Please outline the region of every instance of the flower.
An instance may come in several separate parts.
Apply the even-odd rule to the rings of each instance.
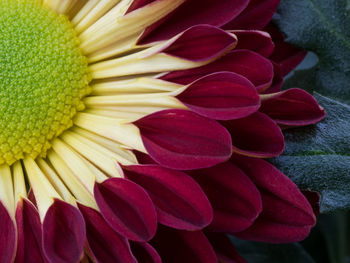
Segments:
[[[0,113],[0,213],[1,223],[0,262],[77,262],[90,259],[97,262],[161,262],[161,256],[164,262],[216,262],[226,250],[211,240],[220,239],[226,245],[225,236],[212,232],[231,233],[242,238],[273,242],[290,242],[304,238],[316,221],[309,202],[289,179],[262,158],[274,157],[282,153],[284,144],[281,128],[314,124],[326,116],[313,97],[300,89],[280,90],[284,76],[299,63],[305,53],[293,49],[292,56],[274,53],[274,44],[269,34],[260,30],[268,23],[279,1],[233,0],[212,1],[182,0],[115,0],[107,1],[3,0],[0,4]],[[180,253],[169,255],[175,247]]]

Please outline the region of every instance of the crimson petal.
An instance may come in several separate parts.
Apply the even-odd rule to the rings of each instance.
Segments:
[[[137,261],[134,257],[131,252],[130,246],[126,238],[122,237],[111,228],[97,211],[93,209],[80,204],[79,203],[79,208],[83,215],[86,223],[87,235],[87,241],[91,255],[92,255],[97,263],[136,263]]]
[[[165,48],[162,52],[172,56],[179,57],[179,58],[196,62],[207,61],[213,59],[230,50],[237,44],[237,40],[235,36],[219,28],[213,26],[207,25],[198,25],[190,28],[185,31]]]
[[[225,128],[215,121],[202,117],[195,113],[185,110],[177,110],[167,110],[156,112],[136,121],[135,125],[139,127],[144,145],[149,155],[158,163],[165,167],[182,170],[208,167],[224,161],[228,159],[232,153],[231,140],[230,135]]]
[[[133,182],[129,180],[121,178],[112,178],[106,180],[102,183],[96,183],[94,189],[94,193],[96,201],[103,216],[113,229],[125,237],[135,241],[146,241],[152,238],[156,232],[157,224],[156,212],[152,202],[149,196],[145,190]]]
[[[206,24],[216,26],[220,26],[230,21],[242,12],[250,0],[223,0],[219,1],[205,0],[188,0],[160,23],[158,23],[148,28],[140,40],[139,43],[143,44],[163,40],[170,38],[192,26],[200,24]],[[140,1],[140,0],[136,2],[149,2],[148,0]],[[139,3],[138,5],[133,8],[141,6]]]
[[[304,90],[294,88],[271,95],[262,101],[262,105],[260,111],[268,115],[278,123],[278,124],[288,126],[301,126],[313,124],[318,122],[325,117],[325,110],[319,106],[315,98]]]
[[[280,0],[251,0],[248,6],[240,15],[224,26],[225,29],[261,29],[266,26],[271,19],[277,8],[279,4]]]
[[[321,197],[319,193],[314,191],[308,190],[302,190],[303,195],[306,197],[312,208],[314,213],[316,216],[320,215],[320,197]]]
[[[282,75],[284,76],[291,72],[296,66],[300,64],[305,57],[307,53],[306,51],[284,41],[284,35],[279,31],[277,27],[272,24],[270,24],[264,29],[270,33],[275,44],[275,49],[273,53],[270,57],[270,59],[277,63],[280,66]]]
[[[42,231],[40,219],[38,212],[34,205],[30,201],[26,199],[21,199],[17,205],[15,219],[16,217],[18,236],[16,257],[14,263],[44,263],[47,261],[43,258],[42,239]]]
[[[133,253],[137,259],[137,262],[140,263],[162,263],[162,261],[159,255],[155,249],[149,244],[147,243],[131,242],[131,246]]]
[[[285,76],[289,73],[298,65],[302,62],[305,57],[307,53],[307,51],[298,48],[290,44],[283,41],[278,41],[280,42],[275,42],[276,47],[274,52],[270,58],[272,60],[277,63],[281,66],[282,75]]]
[[[295,184],[290,179],[275,168],[274,166],[263,160],[254,158],[249,158],[241,156],[233,156],[233,160],[252,180],[261,192],[263,205],[263,211],[251,227],[242,232],[234,235],[240,238],[263,242],[277,243],[292,242],[297,242],[302,240],[308,236],[311,228],[315,225],[316,219],[311,206],[308,201]]]
[[[139,164],[157,164],[148,154],[135,150],[133,152],[135,155]]]
[[[259,93],[266,94],[268,94],[278,92],[280,91],[284,82],[284,80],[281,69],[280,65],[272,61],[271,61],[273,66],[274,74],[273,80],[271,86],[266,89],[259,90]]]
[[[209,199],[214,209],[214,219],[208,229],[213,231],[228,232],[239,232],[251,226],[260,213],[262,209],[261,197],[259,192],[248,176],[243,173],[239,168],[230,162],[226,162],[210,168],[193,171],[192,175],[199,183]]]
[[[158,221],[163,224],[177,229],[194,230],[198,230],[203,228],[211,222],[213,215],[212,207],[204,193],[198,184],[189,176],[182,172],[168,169],[155,165],[134,165],[132,166],[124,166],[125,176],[143,187],[149,194],[157,209],[158,217]]]
[[[260,112],[256,112],[248,117],[236,120],[225,121],[221,122],[229,131],[231,133],[233,145],[233,151],[244,155],[262,158],[274,157],[280,155],[284,148],[284,137],[278,125],[266,115]]]
[[[239,41],[236,47],[236,49],[248,49],[257,53],[265,57],[268,57],[273,53],[275,45],[271,38],[271,37],[267,32],[255,30],[236,30],[232,31],[237,37]]]
[[[127,13],[129,13],[145,6],[154,2],[158,1],[160,0],[133,0],[133,1],[128,10]]]
[[[14,220],[12,220],[5,206],[0,201],[0,216],[1,220],[0,229],[0,262],[3,263],[11,263],[13,260],[15,255],[16,245],[16,229]]]
[[[228,71],[240,74],[252,82],[258,91],[268,88],[271,84],[274,76],[273,67],[272,63],[267,59],[255,52],[248,50],[234,50],[229,53],[220,59],[207,65],[197,68],[186,70],[172,72],[160,77],[164,80],[181,84],[189,84],[198,79],[209,74],[221,71]]]
[[[212,245],[220,262],[229,263],[247,263],[239,254],[228,237],[225,233],[216,233],[208,232],[210,233],[206,233],[207,238],[208,238]]]
[[[214,119],[223,120],[236,119],[248,116],[250,114],[257,111],[260,106],[260,98],[253,84],[243,76],[230,72],[219,72],[204,77],[194,82],[183,92],[176,97],[189,108],[195,112],[203,116]]]
[[[192,231],[176,230],[160,226],[155,237],[151,242],[160,255],[162,259],[169,263],[216,263],[218,262],[214,251],[211,245],[205,235],[200,231]]]
[[[75,263],[79,261],[83,253],[84,244],[86,236],[84,219],[78,209],[67,203],[55,198],[53,203],[48,210],[43,221],[43,249],[49,262],[60,263],[68,263],[70,262]]]

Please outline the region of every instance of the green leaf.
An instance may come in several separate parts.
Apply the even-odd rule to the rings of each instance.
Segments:
[[[316,263],[300,244],[296,243],[292,244],[285,244],[279,245],[263,243],[254,242],[236,239],[237,238],[232,238],[233,243],[242,257],[248,261],[246,262],[261,263]]]
[[[287,82],[287,86],[295,86],[308,89],[314,89],[321,94],[347,102],[350,102],[350,0],[282,0],[275,21],[287,37],[287,41],[317,54],[319,58],[319,62],[315,68],[301,73],[290,78]]]
[[[285,131],[286,148],[282,156],[270,160],[271,162],[294,181],[301,189],[310,189],[321,193],[321,212],[328,212],[337,210],[350,208],[350,106],[317,94],[314,96],[325,109],[327,113],[327,117],[321,122],[316,125],[306,127],[290,129]]]

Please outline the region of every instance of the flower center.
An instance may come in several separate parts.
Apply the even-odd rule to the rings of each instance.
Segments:
[[[90,78],[86,59],[82,54],[79,48],[79,41],[71,24],[65,16],[57,14],[41,6],[40,2],[33,0],[0,0],[0,164],[4,163],[11,164],[27,155],[32,157],[45,156],[46,152],[50,147],[50,141],[72,125],[72,119],[76,112],[82,110],[84,106],[81,99],[91,91],[88,85]]]

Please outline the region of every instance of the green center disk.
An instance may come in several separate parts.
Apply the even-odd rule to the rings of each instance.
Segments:
[[[90,79],[87,60],[80,51],[78,38],[71,24],[67,18],[43,7],[36,0],[0,0],[0,164],[6,163],[10,165],[28,155],[34,158],[38,156],[45,156],[46,152],[50,147],[50,141],[72,126],[72,119],[76,112],[85,109],[81,99],[90,93],[89,83]]]

